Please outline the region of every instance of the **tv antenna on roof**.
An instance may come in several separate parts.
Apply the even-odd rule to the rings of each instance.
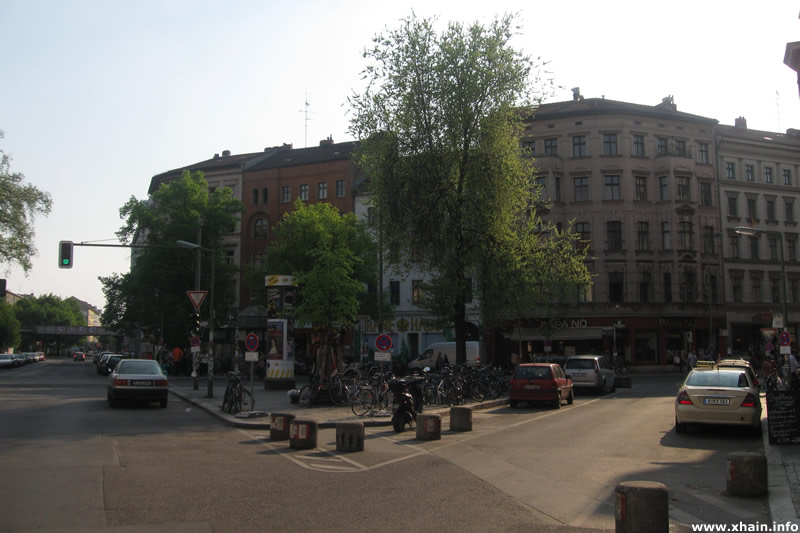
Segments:
[[[307,92],[306,90],[304,105],[304,109],[298,111],[304,113],[304,147],[308,147],[307,140],[307,135],[308,121],[313,119],[308,117],[310,104],[308,100]],[[313,114],[318,114],[314,112],[310,112]]]

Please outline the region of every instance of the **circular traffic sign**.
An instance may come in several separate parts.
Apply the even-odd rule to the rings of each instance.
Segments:
[[[791,334],[787,331],[782,331],[779,336],[780,344],[783,346],[789,346],[791,343]]]
[[[253,352],[257,350],[259,345],[259,339],[257,335],[253,333],[251,333],[246,336],[245,342],[245,346],[247,350]]]
[[[391,337],[385,334],[381,334],[376,338],[375,345],[378,351],[384,352],[389,351],[392,347],[392,341]]]
[[[193,336],[190,340],[190,345],[194,347],[200,346],[201,341],[199,336]]]

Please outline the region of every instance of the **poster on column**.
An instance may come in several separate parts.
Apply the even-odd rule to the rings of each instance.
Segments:
[[[266,355],[269,366],[267,370],[267,379],[294,379],[294,358],[289,348],[290,344],[287,335],[287,319],[276,320],[271,319],[267,321]]]

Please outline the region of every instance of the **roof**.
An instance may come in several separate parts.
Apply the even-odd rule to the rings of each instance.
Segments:
[[[249,161],[257,158],[272,155],[278,148],[268,148],[261,152],[232,155],[226,155],[227,152],[223,152],[223,155],[216,154],[213,158],[167,171],[152,177],[148,194],[152,194],[161,184],[181,176],[187,170],[191,172],[200,171],[207,172],[217,170],[222,170],[228,168],[240,168]]]
[[[795,147],[800,147],[800,133],[795,130],[787,130],[794,133],[782,133],[757,130],[734,126],[720,124],[716,126],[716,133],[721,136],[735,138],[743,141],[772,142],[788,145]]]
[[[601,98],[594,98],[584,99],[580,99],[539,105],[533,112],[533,119],[581,116],[596,114],[631,114],[651,116],[657,118],[680,120],[714,125],[719,122],[714,119],[677,111],[677,106],[666,99],[660,104],[653,106],[629,103]]]
[[[340,160],[350,160],[357,143],[353,141],[340,143],[327,143],[312,147],[297,149],[282,149],[278,150],[258,163],[248,167],[249,171],[261,170],[279,168]]]

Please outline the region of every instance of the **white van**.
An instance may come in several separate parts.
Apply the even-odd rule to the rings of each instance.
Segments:
[[[423,353],[417,358],[408,363],[408,368],[421,368],[429,367],[432,369],[436,368],[437,359],[441,356],[442,362],[448,362],[451,364],[456,364],[456,342],[440,342],[429,345]],[[480,343],[477,341],[466,341],[466,366],[475,366],[480,364]]]

